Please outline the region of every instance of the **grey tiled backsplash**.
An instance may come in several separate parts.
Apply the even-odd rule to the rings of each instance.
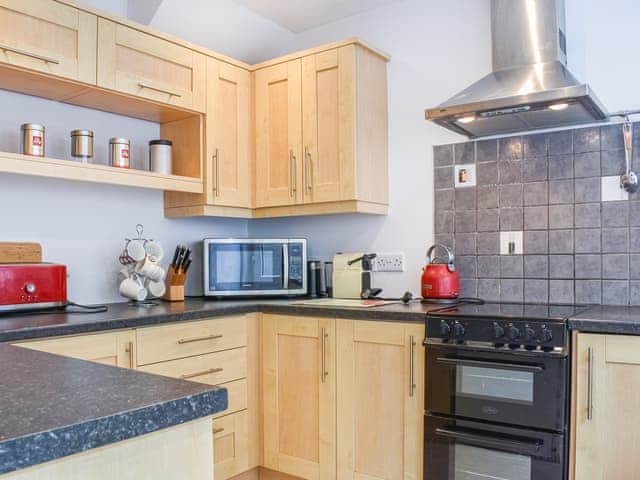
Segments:
[[[487,300],[570,303],[640,304],[640,193],[629,195],[629,200],[601,202],[601,177],[623,174],[625,167],[624,147],[621,124],[603,126],[434,146],[436,229],[436,241],[454,248],[464,296],[478,296]],[[523,231],[523,255],[500,255],[500,231]],[[476,187],[454,188],[454,165],[476,164]],[[637,171],[640,167],[640,124],[635,124],[633,164]]]

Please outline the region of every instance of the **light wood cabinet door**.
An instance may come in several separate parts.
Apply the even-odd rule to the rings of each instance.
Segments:
[[[0,62],[11,65],[92,84],[96,84],[96,61],[97,17],[69,6],[50,0],[0,0]]]
[[[305,479],[330,480],[336,477],[336,416],[335,319],[304,317],[265,315],[263,322],[263,376],[264,426],[264,467]]]
[[[303,173],[301,167],[301,141],[302,129],[301,106],[301,60],[297,59],[258,70],[255,74],[256,106],[256,207],[291,205],[302,200],[301,183]]]
[[[576,480],[640,480],[640,458],[637,453],[640,443],[640,414],[638,410],[640,403],[640,337],[635,336],[585,334],[578,334],[574,347],[573,423],[574,427],[572,442],[573,453],[572,478]]]
[[[303,187],[305,203],[338,201],[355,198],[355,135],[354,131],[355,109],[355,46],[351,45],[302,58],[303,158]]]
[[[336,325],[337,331],[337,366],[338,374],[337,397],[337,455],[338,480],[422,480],[424,404],[424,373],[425,355],[422,341],[424,334],[424,326],[354,320],[338,320]]]
[[[207,193],[208,203],[226,206],[247,208],[251,206],[251,156],[250,149],[251,143],[250,112],[251,108],[250,75],[248,71],[208,57],[207,64],[207,116],[206,127],[208,158],[207,165]]]
[[[100,17],[98,24],[97,82],[99,86],[119,91],[125,93],[200,112],[204,112],[206,100],[206,57],[202,54],[162,39]]]
[[[99,363],[126,368],[133,368],[135,364],[135,333],[132,329],[128,331],[114,332],[57,338],[19,343],[14,345],[26,348]]]
[[[248,414],[246,410],[213,420],[214,477],[217,480],[226,480],[249,469],[249,460],[248,456],[249,444]]]

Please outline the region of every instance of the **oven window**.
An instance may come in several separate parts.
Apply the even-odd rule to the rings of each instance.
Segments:
[[[468,366],[463,365],[457,367],[456,373],[457,381],[457,393],[467,396],[487,397],[511,401],[518,401],[531,404],[534,399],[534,373],[503,369]]]
[[[530,456],[504,452],[460,444],[456,444],[453,451],[455,460],[454,473],[454,480],[528,480],[532,478]]]
[[[213,291],[266,291],[281,290],[283,287],[284,269],[283,249],[282,244],[209,244],[209,288]]]

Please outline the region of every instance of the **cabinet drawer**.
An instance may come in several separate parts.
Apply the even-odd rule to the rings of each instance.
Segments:
[[[227,409],[216,414],[213,418],[216,418],[224,416],[234,412],[240,411],[246,409],[248,404],[247,399],[247,379],[241,379],[218,385],[221,387],[227,388],[228,394],[228,407]]]
[[[234,476],[248,469],[248,415],[246,410],[213,420],[214,475],[215,480],[225,480]]]
[[[202,54],[165,40],[108,20],[99,18],[98,26],[97,82],[99,86],[168,104],[201,112],[205,111],[206,83],[206,57]]]
[[[141,371],[213,385],[217,385],[246,377],[247,373],[247,352],[245,347],[219,352],[154,364],[141,367]]]
[[[51,0],[0,0],[0,62],[24,68],[92,84],[96,84],[96,61],[97,17],[93,15]]]
[[[138,365],[142,365],[199,355],[246,346],[247,342],[246,316],[235,316],[194,322],[190,322],[146,328],[137,330],[137,353]]]

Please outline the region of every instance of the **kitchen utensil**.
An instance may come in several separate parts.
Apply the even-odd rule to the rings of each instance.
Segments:
[[[632,139],[633,131],[632,125],[627,116],[625,122],[623,125],[623,134],[625,149],[626,172],[620,178],[621,187],[629,193],[635,193],[639,187],[637,175],[631,170],[631,166],[633,143]]]
[[[0,242],[0,263],[38,263],[42,261],[42,246],[38,243],[12,242]]]
[[[444,300],[458,298],[460,291],[460,284],[459,275],[454,266],[454,256],[451,250],[443,244],[435,244],[428,249],[426,260],[426,264],[423,270],[421,282],[421,291],[423,299],[440,299]],[[446,253],[445,263],[438,263],[438,258],[435,254],[438,248]]]
[[[178,245],[175,250],[173,259],[167,272],[166,281],[166,291],[163,298],[169,301],[184,301],[184,291],[186,279],[186,273],[192,262],[192,250],[183,245]]]
[[[71,156],[76,159],[80,160],[84,163],[88,163],[93,158],[94,152],[94,135],[92,130],[80,130],[71,130]]]
[[[162,139],[157,140],[153,140],[149,142],[149,167],[151,171],[167,175],[172,175],[172,143],[170,140]]]
[[[109,140],[109,158],[111,166],[119,168],[130,168],[130,139],[114,137]]]
[[[12,264],[0,264],[0,312],[60,307],[67,304],[67,283],[66,266],[46,263],[12,263]]]
[[[42,125],[34,123],[26,123],[21,125],[22,139],[22,153],[25,155],[40,157],[45,157],[45,127]]]

